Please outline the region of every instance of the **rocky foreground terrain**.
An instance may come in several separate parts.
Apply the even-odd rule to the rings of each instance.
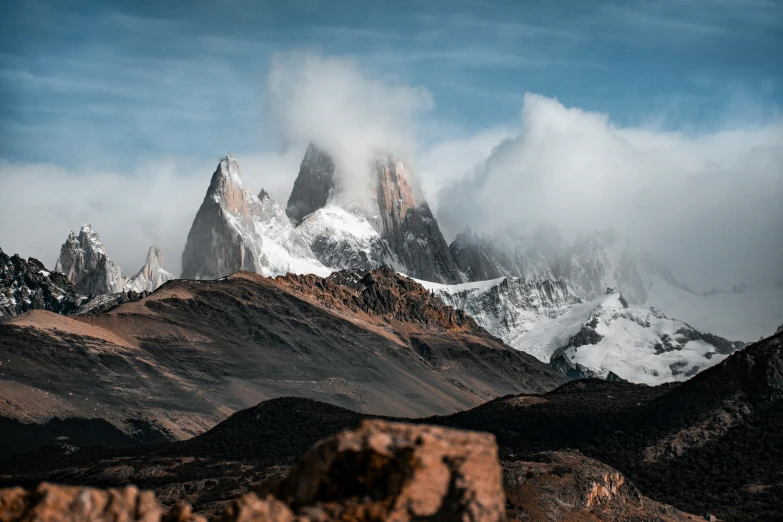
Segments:
[[[431,426],[364,420],[357,428],[344,430],[315,444],[282,478],[269,480],[221,505],[215,503],[205,515],[226,522],[270,522],[350,520],[354,521],[421,520],[496,522],[507,520],[595,521],[604,520],[654,520],[664,522],[704,520],[646,498],[618,472],[575,452],[554,452],[535,455],[535,460],[499,463],[497,446],[493,435]],[[132,486],[104,489],[43,483],[28,491],[20,487],[0,489],[0,519],[7,522],[76,520],[93,521],[107,520],[201,522],[206,516],[195,513],[190,505],[180,501],[164,508],[154,494]],[[264,446],[261,439],[254,440],[257,447]]]
[[[655,521],[686,520],[713,519],[740,521],[780,520],[783,482],[783,333],[741,350],[687,382],[654,387],[592,379],[570,382],[548,393],[509,395],[460,413],[424,418],[386,432],[389,424],[359,413],[308,399],[279,398],[236,413],[207,432],[185,441],[120,448],[79,445],[65,438],[45,448],[19,453],[0,462],[0,486],[21,486],[34,490],[41,481],[116,489],[130,484],[153,491],[167,508],[186,501],[197,512],[217,520],[227,510],[248,509],[289,513],[281,505],[266,503],[267,493],[283,503],[294,515],[323,520],[364,520],[352,510],[365,505],[364,516],[372,517],[371,499],[388,498],[389,490],[367,488],[379,475],[414,477],[428,461],[440,469],[452,469],[448,459],[417,457],[420,445],[432,456],[425,433],[457,433],[449,446],[467,446],[481,454],[481,470],[491,458],[479,448],[493,439],[426,427],[439,426],[493,433],[505,492],[505,515],[512,520],[626,520]],[[413,439],[412,449],[393,452],[400,461],[389,468],[388,460],[366,457],[363,441],[378,440],[385,445]],[[312,444],[359,425],[358,431],[331,439],[289,471]],[[414,489],[441,491],[441,505],[453,502],[448,490],[421,486]],[[292,501],[292,491],[317,491],[304,500]],[[349,450],[350,458],[331,457],[341,445]],[[346,473],[345,479],[324,478],[308,483],[315,477],[333,477],[332,473]],[[257,492],[239,503],[233,499],[252,491]],[[442,520],[480,519],[443,516]],[[453,479],[470,489],[471,481]],[[418,462],[409,473],[405,463]]]

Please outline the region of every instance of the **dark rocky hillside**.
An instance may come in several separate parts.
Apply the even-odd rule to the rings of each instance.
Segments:
[[[509,503],[506,508],[521,520],[548,519],[530,515],[531,509],[548,510],[567,520],[683,520],[675,509],[639,499],[641,494],[688,512],[735,521],[780,520],[783,478],[783,412],[781,396],[783,352],[783,335],[779,334],[736,353],[717,366],[684,383],[655,387],[591,379],[571,382],[541,395],[510,395],[461,413],[415,421],[494,433],[498,441]],[[129,483],[154,490],[167,505],[185,500],[208,513],[216,513],[226,500],[270,478],[281,477],[307,446],[341,429],[353,427],[367,416],[312,400],[288,398],[268,401],[236,414],[209,431],[190,440],[152,447],[107,450],[89,449],[67,452],[61,447],[19,455],[0,464],[5,474],[0,485],[31,485],[44,478],[59,482],[117,487]],[[559,511],[566,505],[579,505],[604,491],[622,492],[599,504],[605,511],[577,514]],[[656,511],[633,512],[635,506]]]
[[[7,321],[16,316],[30,310],[37,309],[47,310],[58,313],[69,313],[74,311],[87,301],[87,297],[77,293],[73,285],[63,274],[48,271],[41,262],[34,258],[25,260],[18,255],[9,256],[0,249],[0,323]]]

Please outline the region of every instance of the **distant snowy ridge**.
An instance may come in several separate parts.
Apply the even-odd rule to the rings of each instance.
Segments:
[[[529,280],[507,277],[485,281],[456,285],[446,285],[421,282],[424,286],[435,293],[444,303],[464,311],[486,329],[513,347],[526,352],[570,375],[592,376],[652,384],[686,379],[698,372],[713,365],[744,345],[740,342],[732,342],[714,335],[701,333],[682,321],[667,318],[660,310],[631,307],[619,292],[610,289],[607,294],[585,302],[575,296],[563,280],[553,282],[547,279]]]
[[[576,296],[588,300],[601,296],[608,287],[619,288],[631,303],[643,303],[647,297],[647,286],[631,253],[627,237],[612,230],[581,233],[569,244],[555,230],[542,229],[532,235],[520,235],[509,231],[488,236],[467,231],[459,234],[449,247],[456,264],[469,280],[489,280],[504,276],[534,279],[564,280]]]

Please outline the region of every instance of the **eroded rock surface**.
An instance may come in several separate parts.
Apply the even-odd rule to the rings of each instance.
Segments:
[[[87,298],[76,291],[72,283],[62,274],[48,271],[41,262],[34,258],[25,260],[18,255],[8,256],[0,248],[0,323],[25,312],[34,309],[48,310],[58,313],[70,313],[77,309]]]
[[[678,510],[647,498],[617,470],[574,451],[562,451],[537,454],[534,461],[503,462],[503,481],[508,500],[509,519],[523,521],[557,521],[582,522],[637,521],[675,522],[704,519]]]

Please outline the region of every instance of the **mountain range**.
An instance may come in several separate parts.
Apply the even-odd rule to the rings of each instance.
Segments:
[[[714,364],[744,344],[719,335],[728,319],[708,306],[711,302],[756,296],[753,292],[696,295],[660,264],[638,261],[626,237],[612,231],[584,232],[569,244],[553,230],[542,229],[529,236],[507,231],[490,236],[465,231],[448,246],[406,160],[382,153],[369,166],[367,179],[347,181],[330,154],[312,144],[306,152],[285,209],[263,190],[257,195],[245,187],[238,160],[229,155],[219,162],[190,230],[182,257],[182,279],[215,280],[243,270],[271,277],[290,273],[326,276],[336,270],[371,270],[384,266],[418,280],[446,304],[462,310],[493,335],[572,376],[608,376],[652,384],[682,379]],[[6,305],[3,317],[12,317],[11,310],[33,308],[82,313],[136,299],[135,295],[153,291],[174,276],[164,268],[161,250],[151,247],[145,264],[134,277],[125,278],[90,225],[84,225],[78,234],[72,231],[62,248],[53,273],[64,274],[77,294],[91,298],[72,297],[83,304],[77,307],[39,299],[23,305]],[[770,333],[778,321],[773,311],[778,299],[783,305],[783,291],[772,292],[767,321]],[[4,302],[10,303],[21,284],[17,283]],[[26,293],[46,295],[46,291],[27,288]],[[735,305],[732,320],[741,313]]]

